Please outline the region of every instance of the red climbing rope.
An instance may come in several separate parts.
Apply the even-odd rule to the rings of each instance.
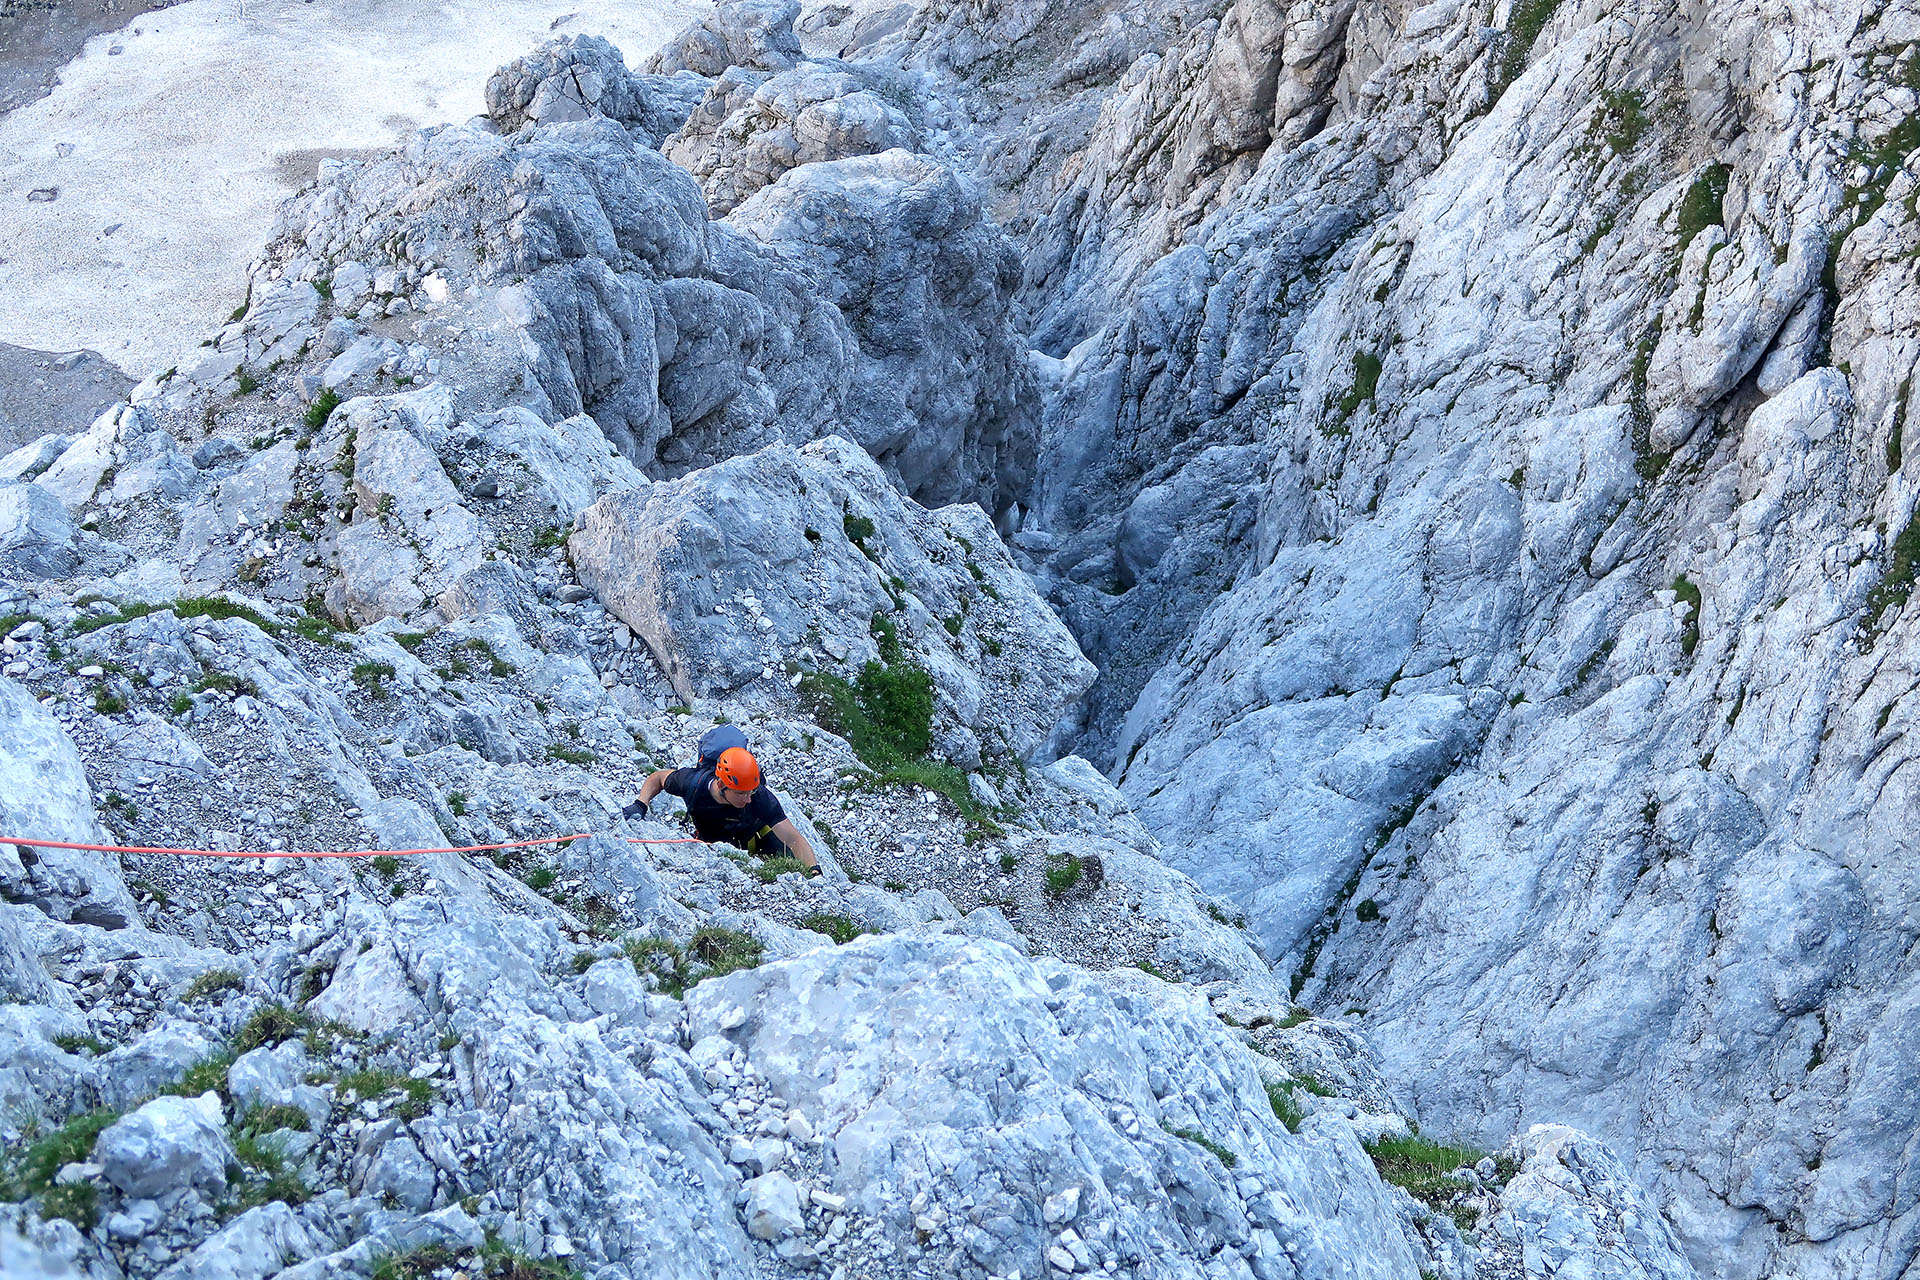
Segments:
[[[574,835],[451,848],[425,848],[396,850],[302,851],[249,850],[231,851],[161,847],[123,846],[0,837],[0,843],[34,847],[121,853],[240,858],[328,858],[399,857],[438,852],[476,852],[568,842],[590,837],[591,833],[579,833]],[[656,844],[708,843],[694,838],[653,838],[616,837],[629,843]]]

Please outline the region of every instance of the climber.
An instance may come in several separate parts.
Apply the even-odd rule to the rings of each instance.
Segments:
[[[817,858],[808,841],[788,819],[778,798],[764,785],[757,759],[743,746],[729,746],[710,763],[704,761],[693,766],[652,772],[643,782],[637,798],[622,811],[627,818],[647,817],[650,804],[662,791],[683,798],[699,838],[710,842],[727,843],[768,859],[791,853],[807,868],[807,876],[820,875]]]

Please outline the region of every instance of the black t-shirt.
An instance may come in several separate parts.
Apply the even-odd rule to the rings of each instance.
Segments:
[[[785,820],[784,808],[770,789],[763,785],[755,789],[748,804],[740,809],[714,797],[712,785],[716,774],[709,768],[680,768],[672,771],[664,782],[663,790],[685,800],[697,833],[701,839],[711,842],[725,842],[750,852],[761,852],[774,837],[769,836],[757,845],[755,841],[775,825]]]

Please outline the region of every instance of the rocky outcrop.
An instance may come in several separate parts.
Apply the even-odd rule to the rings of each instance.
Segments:
[[[901,148],[917,150],[918,133],[906,113],[886,99],[902,96],[894,82],[863,71],[857,64],[807,62],[774,74],[733,66],[717,76],[678,134],[663,143],[663,154],[695,175],[715,216],[726,216],[751,194],[802,165]]]
[[[78,752],[59,721],[14,680],[0,678],[0,723],[8,746],[0,761],[0,834],[74,843],[109,843],[95,816],[95,805]],[[76,921],[116,930],[138,922],[134,906],[112,856],[87,851],[0,845],[0,894],[10,901],[29,903],[57,919]]]
[[[604,38],[588,35],[562,37],[497,70],[484,87],[489,119],[503,134],[547,124],[607,117],[658,142],[679,128],[704,87],[690,77],[637,76],[627,70],[621,52]]]
[[[713,15],[691,25],[644,62],[643,70],[655,74],[687,71],[702,76],[719,77],[732,68],[777,72],[789,69],[799,61],[803,52],[793,26],[801,11],[797,0],[724,0]]]
[[[794,181],[767,187],[737,219],[746,237],[709,218],[699,185],[653,148],[652,136],[605,113],[501,135],[471,123],[424,133],[393,157],[330,171],[315,190],[289,204],[253,310],[219,339],[206,383],[235,378],[274,309],[267,300],[308,289],[301,277],[347,279],[353,303],[325,327],[335,353],[320,380],[328,387],[374,391],[381,376],[456,380],[476,410],[518,401],[549,422],[587,413],[629,460],[657,475],[671,475],[782,439],[797,444],[837,431],[866,445],[922,499],[977,501],[999,514],[1030,481],[1038,427],[1038,393],[1012,322],[1017,259],[968,189],[937,163],[896,152],[839,167],[803,161],[907,138],[871,93],[798,72],[770,102],[835,91],[800,112],[809,142],[763,176],[803,164]],[[487,328],[506,318],[513,341],[437,339],[433,347],[360,331],[417,285],[430,305],[459,305]],[[574,58],[610,82],[609,50],[577,43],[549,47],[537,65],[502,71],[502,102],[524,98],[548,60]],[[842,232],[838,243],[818,235],[817,220],[831,215]],[[375,282],[397,301],[361,300]],[[397,265],[368,267],[372,244]],[[554,71],[541,85],[590,74]]]
[[[931,674],[941,725],[960,729],[959,763],[976,766],[982,753],[1025,759],[1046,741],[1049,730],[1091,681],[1092,669],[1011,562],[979,508],[958,505],[929,511],[896,495],[868,455],[833,437],[797,451],[781,445],[662,484],[606,499],[581,515],[569,551],[581,581],[647,645],[683,698],[783,694],[795,665],[859,671],[866,662],[912,662]]]

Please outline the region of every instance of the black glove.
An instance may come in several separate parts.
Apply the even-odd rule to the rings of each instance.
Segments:
[[[629,820],[646,818],[649,814],[649,806],[646,801],[636,798],[622,810],[623,816]]]

